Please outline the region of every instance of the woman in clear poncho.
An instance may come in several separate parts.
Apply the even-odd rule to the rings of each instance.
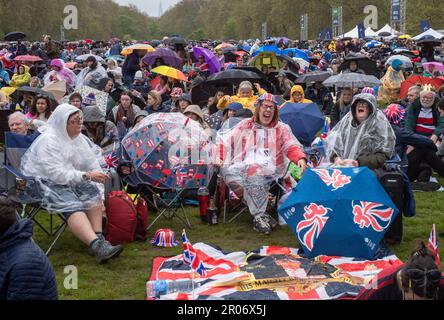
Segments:
[[[225,182],[236,195],[246,201],[250,212],[254,218],[253,222],[255,230],[261,233],[270,234],[272,230],[278,223],[266,213],[270,186],[274,181],[285,176],[290,160],[296,164],[304,171],[306,167],[306,156],[301,150],[301,145],[292,133],[290,128],[285,124],[279,121],[279,117],[276,100],[273,95],[264,94],[258,100],[253,118],[243,120],[231,130],[222,130],[218,133],[217,142],[217,153],[221,166],[221,172]]]
[[[67,104],[59,105],[49,119],[42,133],[31,146],[22,158],[21,167],[22,174],[28,177],[32,177],[35,181],[33,191],[30,197],[41,202],[43,207],[49,211],[62,213],[68,223],[69,227],[76,237],[89,246],[89,253],[96,256],[97,262],[103,262],[119,254],[124,249],[120,246],[113,247],[102,235],[103,196],[103,185],[109,176],[102,171],[98,159],[86,137],[81,134],[83,119],[83,113],[75,107]]]
[[[327,155],[332,162],[339,166],[366,166],[372,169],[377,169],[382,167],[384,163],[392,157],[394,150],[396,140],[394,132],[382,111],[378,110],[376,103],[376,98],[370,94],[358,94],[354,99],[349,113],[334,127],[329,136],[327,142]]]

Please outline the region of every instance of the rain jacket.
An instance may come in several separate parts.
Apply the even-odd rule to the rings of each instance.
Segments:
[[[231,97],[226,102],[224,98],[223,98],[218,101],[217,107],[220,111],[224,109],[230,104],[234,102],[237,102],[242,104],[244,108],[250,109],[250,110],[254,112],[255,108],[255,104],[259,97],[254,95],[252,90],[251,93],[249,97],[247,98],[242,98],[240,97],[240,93],[239,91],[237,95]],[[261,88],[260,92],[259,90],[259,95],[261,95],[267,93],[264,89]]]
[[[379,97],[384,100],[389,102],[392,101],[399,101],[399,91],[402,83],[405,79],[402,71],[396,71],[391,65],[387,71],[383,78],[381,79],[382,85],[379,90]]]
[[[42,189],[44,207],[54,208],[56,205],[59,212],[68,212],[88,210],[102,202],[103,194],[93,194],[89,197],[80,201],[75,198],[66,199],[60,192],[67,191],[59,186],[65,186],[73,188],[86,184],[94,191],[98,189],[103,191],[103,185],[99,185],[93,182],[86,183],[83,176],[85,172],[94,171],[102,171],[97,156],[94,152],[88,138],[81,134],[73,139],[68,135],[67,128],[67,122],[70,116],[79,111],[76,107],[66,104],[62,104],[57,107],[51,116],[41,135],[35,141],[23,156],[20,170],[25,176],[34,177]]]
[[[409,132],[416,133],[416,123],[422,107],[419,97],[407,110],[407,114],[405,122],[405,129]],[[436,128],[434,132],[435,135],[440,136],[441,132],[444,128],[444,117],[441,117],[438,107],[437,107],[439,100],[438,98],[435,98],[435,101],[432,107],[433,119],[434,124]]]
[[[41,249],[32,241],[33,229],[32,222],[27,219],[15,222],[4,234],[0,235],[0,300],[57,300],[58,296],[57,289],[57,285],[53,269],[48,259]]]
[[[18,88],[27,84],[28,84],[31,78],[31,76],[29,72],[29,67],[23,65],[25,69],[25,70],[24,74],[19,75],[18,72],[14,74],[11,80],[10,85],[12,87]],[[14,82],[12,85],[11,82]]]
[[[9,86],[10,78],[9,74],[4,68],[2,61],[0,61],[0,89],[4,87],[8,87]]]
[[[360,94],[355,96],[350,112],[334,127],[327,139],[327,154],[332,163],[338,157],[345,159],[350,159],[357,160],[360,166],[366,166],[372,169],[380,169],[386,161],[390,159],[395,150],[396,137],[390,124],[382,111],[378,110],[375,96],[368,94]],[[358,100],[363,100],[370,104],[372,112],[365,121],[359,124],[355,121],[356,107]]]
[[[84,68],[77,76],[76,87],[77,90],[81,89],[84,86],[89,86],[93,87],[98,85],[103,78],[108,78],[108,75],[105,69],[98,63],[97,67],[93,70],[89,67]]]
[[[303,87],[299,85],[296,85],[292,87],[290,95],[290,100],[286,101],[288,102],[295,103],[293,96],[294,93],[297,92],[301,93],[302,97],[302,100],[298,103],[311,103],[314,101],[305,98],[305,93]]]

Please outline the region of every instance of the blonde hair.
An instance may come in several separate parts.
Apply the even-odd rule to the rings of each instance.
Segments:
[[[155,101],[155,106],[160,106],[162,102],[162,100],[161,96],[157,91],[153,90],[148,93],[148,95],[152,97]]]

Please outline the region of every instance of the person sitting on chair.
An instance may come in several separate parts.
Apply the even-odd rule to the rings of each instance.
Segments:
[[[18,220],[13,203],[5,198],[0,198],[0,300],[57,300],[58,296],[57,289],[57,285],[53,269],[48,259],[44,253],[35,243],[32,239],[33,229],[32,222],[28,219]]]
[[[16,134],[29,136],[30,135],[37,134],[32,130],[30,128],[30,121],[22,112],[18,111],[13,113],[8,117],[8,124],[11,131],[12,132]]]
[[[34,142],[23,157],[20,170],[23,175],[33,178],[35,186],[41,191],[39,197],[43,207],[50,212],[61,212],[74,235],[89,247],[89,254],[95,256],[97,261],[101,263],[119,255],[123,251],[123,246],[113,246],[104,239],[102,232],[102,216],[104,211],[103,198],[103,185],[109,176],[102,171],[98,159],[86,137],[81,134],[83,122],[83,113],[75,107],[67,104],[58,106],[48,121],[44,131]]]
[[[338,166],[345,166],[362,167],[366,166],[372,170],[381,168],[387,160],[391,159],[395,149],[396,138],[393,129],[382,111],[378,110],[375,96],[368,94],[360,94],[355,96],[350,112],[334,127],[329,136],[327,142],[327,155],[332,163]]]
[[[279,121],[276,98],[270,94],[264,94],[258,98],[253,118],[243,120],[231,130],[219,134],[217,141],[217,154],[220,158],[221,172],[226,183],[237,196],[244,199],[254,219],[254,230],[261,233],[269,234],[278,223],[270,216],[266,212],[270,187],[272,183],[286,175],[289,164],[289,160],[295,163],[304,173],[307,163],[306,155],[301,151],[301,145],[292,133],[290,128],[285,124]]]

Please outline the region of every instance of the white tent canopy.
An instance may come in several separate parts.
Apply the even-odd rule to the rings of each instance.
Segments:
[[[340,39],[349,37],[352,38],[357,38],[359,37],[358,26],[355,26],[355,28],[346,33],[345,33],[337,37],[340,38]]]
[[[349,37],[352,38],[359,38],[359,35],[358,26],[354,26],[356,27],[354,28],[348,32],[337,37],[340,38],[340,39]],[[377,33],[373,31],[369,26],[365,31],[365,36],[368,37],[378,37]]]
[[[374,30],[369,27],[365,30],[365,36],[368,37],[378,37],[378,35]]]
[[[377,36],[378,35],[381,33],[386,32],[391,34],[392,35],[398,35],[399,33],[399,32],[392,28],[390,25],[386,24],[383,28],[377,31],[376,32]]]
[[[427,36],[432,36],[437,39],[441,39],[444,35],[437,31],[431,28],[426,31],[412,38],[412,40],[420,40],[422,37]]]

